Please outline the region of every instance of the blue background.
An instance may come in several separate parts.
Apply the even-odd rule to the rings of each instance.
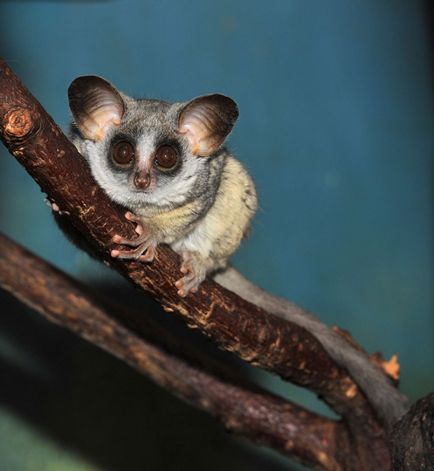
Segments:
[[[397,352],[402,368],[401,387],[413,400],[434,390],[433,241],[433,103],[428,3],[413,0],[247,1],[120,1],[8,2],[0,3],[0,52],[59,124],[65,128],[70,119],[65,92],[72,79],[85,73],[104,76],[129,95],[180,101],[211,92],[225,93],[236,100],[242,113],[230,140],[231,148],[250,170],[257,184],[261,204],[251,236],[234,258],[234,264],[254,282],[315,312],[324,322],[347,328],[368,351],[382,350],[386,357]],[[260,452],[225,434],[217,423],[166,394],[115,360],[39,319],[37,315],[23,309],[3,295],[2,304],[11,308],[0,319],[0,452],[0,468],[8,470],[62,469],[169,469],[175,464],[181,469],[264,469],[280,469],[283,462],[276,454]],[[0,229],[33,251],[81,279],[103,286],[123,283],[116,276],[70,245],[56,228],[42,194],[24,170],[0,148]],[[261,373],[255,373],[264,384],[299,402],[324,411],[309,394]],[[121,425],[137,440],[128,449]]]

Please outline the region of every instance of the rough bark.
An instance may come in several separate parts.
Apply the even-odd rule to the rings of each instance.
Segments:
[[[429,471],[434,469],[434,392],[414,404],[410,410],[395,426],[391,438],[393,457],[393,469],[396,471]]]

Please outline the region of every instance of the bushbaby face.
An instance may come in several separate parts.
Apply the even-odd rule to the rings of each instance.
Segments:
[[[165,208],[181,204],[199,189],[201,177],[207,170],[210,160],[225,140],[238,116],[238,106],[229,98],[218,94],[199,97],[187,103],[169,103],[157,100],[133,99],[121,93],[102,78],[91,76],[74,79],[68,90],[69,100],[75,123],[72,140],[89,164],[94,177],[98,183],[113,200],[131,209],[149,206]]]

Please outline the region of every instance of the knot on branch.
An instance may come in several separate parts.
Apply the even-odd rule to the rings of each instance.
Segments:
[[[27,136],[34,128],[34,121],[32,118],[32,114],[30,109],[26,108],[18,107],[20,108],[13,108],[7,112],[3,119],[3,124],[6,135],[11,138],[17,139],[21,139]]]

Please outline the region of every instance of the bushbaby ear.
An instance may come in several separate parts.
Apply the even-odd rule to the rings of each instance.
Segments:
[[[185,134],[189,141],[192,153],[198,156],[209,156],[222,144],[232,129],[234,124],[237,119],[239,114],[237,105],[231,98],[216,94],[196,98],[189,102],[181,111],[178,118],[178,125],[177,129],[180,134]]]
[[[83,76],[75,79],[69,87],[68,92],[69,104],[76,124],[85,138],[97,141],[103,138],[107,130],[112,126],[119,126],[124,112],[124,103],[119,93],[112,85],[102,78],[95,76]]]

